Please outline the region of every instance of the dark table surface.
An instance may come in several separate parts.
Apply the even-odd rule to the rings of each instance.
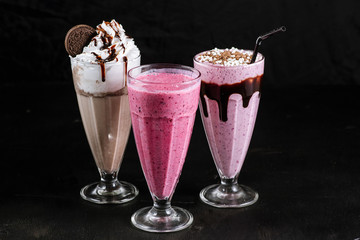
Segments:
[[[0,141],[3,150],[1,155],[0,228],[0,239],[193,239],[360,239],[360,233],[360,88],[347,86],[314,86],[264,87],[255,130],[245,163],[240,174],[239,182],[258,190],[260,198],[255,205],[241,209],[216,209],[200,202],[198,195],[201,188],[219,181],[198,113],[192,138],[183,171],[172,201],[173,205],[184,207],[193,213],[194,222],[191,227],[178,233],[164,234],[151,234],[135,229],[130,222],[130,217],[139,208],[151,205],[152,201],[139,163],[133,136],[130,137],[118,179],[131,182],[139,188],[140,194],[134,201],[125,205],[100,206],[83,201],[79,194],[80,187],[100,179],[87,142],[78,109],[72,84],[33,84],[2,85],[0,98],[2,104]]]

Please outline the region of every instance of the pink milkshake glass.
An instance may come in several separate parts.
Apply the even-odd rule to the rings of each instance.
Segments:
[[[220,208],[238,208],[248,206],[254,204],[258,198],[258,193],[246,186],[238,184],[238,177],[248,150],[254,127],[260,99],[260,84],[264,69],[264,59],[263,55],[259,54],[256,62],[251,64],[245,64],[234,66],[227,66],[205,62],[199,62],[199,56],[202,52],[194,57],[194,67],[201,72],[201,76],[200,111],[206,135],[215,164],[222,183],[209,186],[203,189],[200,193],[200,197],[203,202],[209,205]]]
[[[199,99],[200,83],[200,73],[194,68],[173,64],[151,64],[134,68],[128,72],[128,92],[133,130],[141,165],[154,203],[152,207],[143,208],[134,213],[131,219],[133,225],[142,230],[150,232],[172,232],[181,230],[191,225],[193,218],[190,212],[178,207],[172,207],[170,202],[181,173],[190,140]]]

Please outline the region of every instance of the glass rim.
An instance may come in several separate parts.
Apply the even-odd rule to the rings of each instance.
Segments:
[[[128,71],[128,80],[133,80],[141,82],[145,84],[155,84],[153,85],[159,84],[166,85],[183,84],[187,84],[198,81],[200,79],[201,73],[196,69],[192,67],[180,64],[168,63],[154,63],[150,64],[147,64],[138,66],[133,68]],[[148,80],[141,79],[141,80],[137,79],[137,76],[133,76],[134,72],[137,70],[141,69],[145,69],[148,68],[147,71],[146,71],[140,73],[144,73],[151,70],[158,69],[176,69],[188,71],[196,74],[194,77],[190,75],[190,79],[180,83],[168,82],[159,82]]]
[[[259,52],[258,51],[258,56],[261,56],[261,58],[260,60],[253,63],[248,64],[244,64],[233,66],[227,66],[214,64],[207,62],[201,62],[196,59],[199,55],[206,52],[210,51],[212,50],[206,50],[197,54],[193,57],[193,61],[200,65],[207,66],[215,67],[220,68],[247,68],[262,64],[265,60],[265,58],[263,54]],[[253,50],[245,49],[241,49],[247,52],[253,52]],[[219,49],[222,50],[224,49]]]
[[[116,61],[104,62],[105,67],[106,66],[110,66],[113,65],[122,64],[126,62],[132,62],[138,60],[141,56],[140,52],[136,57],[131,59],[127,59],[127,61],[124,61],[123,58],[119,59]],[[89,62],[77,59],[76,58],[69,55],[69,57],[71,60],[72,61],[86,65],[94,65],[92,66],[100,65],[100,63],[98,62]],[[126,57],[128,56],[124,56],[122,57]]]

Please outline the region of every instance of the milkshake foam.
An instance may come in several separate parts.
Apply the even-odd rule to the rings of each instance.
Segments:
[[[104,21],[96,27],[97,35],[92,38],[88,46],[85,46],[82,53],[74,57],[69,57],[71,58],[73,77],[76,90],[85,94],[96,96],[101,96],[118,91],[125,86],[127,70],[139,65],[140,63],[140,52],[134,42],[134,40],[126,35],[122,25],[113,20],[109,22]]]

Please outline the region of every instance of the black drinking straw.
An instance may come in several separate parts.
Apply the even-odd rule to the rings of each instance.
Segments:
[[[286,31],[286,27],[284,26],[277,28],[265,34],[258,37],[256,41],[255,47],[253,53],[252,58],[250,62],[250,63],[254,63],[256,59],[259,49],[260,46],[263,40],[264,40],[276,33],[280,32],[284,32]]]

